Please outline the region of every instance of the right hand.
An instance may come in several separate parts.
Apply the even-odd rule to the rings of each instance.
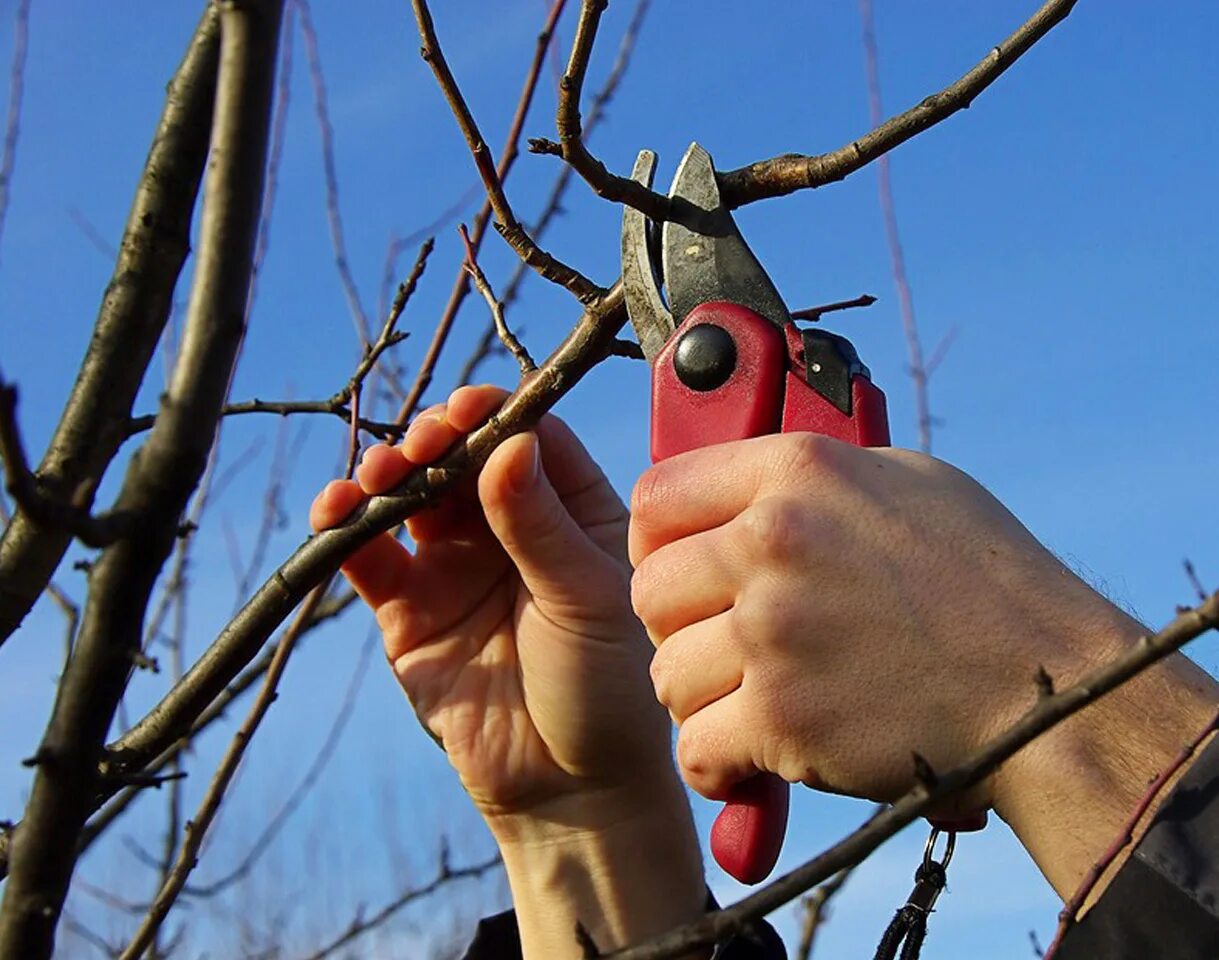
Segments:
[[[1139,637],[1141,627],[1076,577],[975,481],[947,464],[920,454],[892,448],[860,448],[811,434],[779,434],[694,450],[652,466],[635,489],[630,536],[634,605],[658,649],[651,669],[658,696],[679,724],[678,758],[684,780],[713,800],[760,770],[819,788],[888,802],[914,786],[913,750],[941,771],[956,767],[1036,703],[1035,671],[1043,666],[1062,689]],[[1150,779],[1208,719],[1216,704],[1214,683],[1179,654],[1089,708],[1012,758],[991,780],[933,813],[948,818],[993,806],[1017,831],[1059,889],[1068,889],[1112,837]]]

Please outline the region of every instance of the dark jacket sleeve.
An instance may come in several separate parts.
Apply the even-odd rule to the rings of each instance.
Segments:
[[[463,960],[521,960],[521,945],[514,911],[508,911],[485,919],[479,923],[473,940]],[[761,921],[747,934],[739,935],[718,947],[712,960],[785,960],[786,954],[782,941],[770,925]],[[717,909],[714,900],[709,897],[708,909]]]
[[[1147,832],[1096,904],[1065,937],[1055,960],[1215,960],[1219,955],[1219,737],[1195,761],[1161,807]]]

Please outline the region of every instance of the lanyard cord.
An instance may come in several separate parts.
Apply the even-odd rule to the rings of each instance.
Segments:
[[[933,858],[935,844],[941,831],[933,827],[925,848],[922,862],[915,872],[915,885],[907,901],[897,912],[882,937],[875,955],[875,960],[918,960],[927,931],[927,919],[946,884],[946,869],[955,848],[955,832],[948,832],[943,860],[938,861]]]

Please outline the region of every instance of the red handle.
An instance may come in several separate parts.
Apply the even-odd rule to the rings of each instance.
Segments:
[[[654,462],[697,447],[780,432],[811,431],[862,446],[889,445],[889,436],[884,394],[862,374],[851,377],[849,414],[806,383],[801,333],[790,323],[784,332],[743,306],[724,302],[706,302],[692,310],[654,361],[653,369],[651,454]],[[735,786],[711,832],[711,850],[720,867],[742,883],[760,883],[775,866],[785,834],[789,803],[789,785],[773,774],[760,774]],[[728,332],[734,349],[730,376],[712,388],[695,389],[683,382],[675,360],[684,335],[694,327],[707,324]],[[706,375],[715,383],[715,372]]]

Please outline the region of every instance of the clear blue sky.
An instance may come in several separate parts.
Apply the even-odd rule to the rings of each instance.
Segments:
[[[1218,7],[1203,0],[1167,4],[1082,0],[1074,14],[970,108],[892,154],[893,186],[920,325],[929,348],[953,328],[958,335],[932,384],[936,453],[977,476],[1074,567],[1152,624],[1191,597],[1180,563],[1188,555],[1212,587],[1219,578],[1214,516],[1219,286],[1215,165]],[[0,261],[0,371],[22,387],[21,421],[31,451],[40,455],[86,343],[111,264],[74,222],[75,210],[110,244],[117,241],[163,93],[201,5],[130,0],[121,5],[34,0],[24,119]],[[725,169],[785,151],[817,152],[841,146],[868,127],[856,4],[655,4],[632,66],[592,147],[614,169],[625,172],[641,146],[658,150],[664,182],[688,141],[698,138]],[[327,774],[248,886],[193,910],[196,952],[240,956],[245,928],[282,927],[289,957],[344,926],[361,903],[373,907],[434,864],[437,831],[453,833],[456,863],[479,855],[489,844],[375,654],[352,719]],[[406,0],[368,0],[359,4],[314,4],[333,115],[349,257],[367,307],[374,311],[387,239],[431,221],[470,187],[475,175],[453,121],[422,63]],[[357,350],[326,235],[317,131],[299,37],[287,147],[269,257],[233,397],[325,397],[347,380]],[[896,444],[914,443],[914,414],[872,170],[836,185],[741,210],[741,227],[793,307],[873,292],[881,302],[832,326],[850,335],[888,395]],[[306,770],[358,663],[369,620],[361,611],[310,639],[295,662],[196,876],[205,880],[238,855]],[[999,824],[961,844],[927,949],[938,960],[1026,960],[1032,928],[1048,941],[1058,903]],[[957,77],[1034,9],[1033,0],[876,2],[885,112],[903,109]],[[545,5],[539,0],[436,3],[440,36],[490,143],[501,142]],[[224,428],[224,462],[255,457],[215,507],[212,533],[197,542],[189,642],[197,654],[235,602],[223,524],[248,553],[277,422],[249,417]],[[49,706],[60,653],[61,619],[45,602],[0,653],[0,817],[17,817],[29,779],[17,760],[33,752]],[[606,363],[560,405],[625,495],[646,463],[647,374],[642,364]],[[827,957],[864,957],[909,885],[921,829],[884,847],[840,895],[819,953]],[[603,283],[616,277],[618,212],[576,183],[546,244]],[[136,900],[149,896],[154,878],[120,841],[123,833],[159,845],[163,804],[152,796],[82,865],[80,876]],[[270,557],[279,560],[305,535],[305,505],[335,467],[343,427],[327,420],[310,423]],[[402,356],[413,369],[457,268],[458,239],[446,223],[431,268],[406,316]],[[863,817],[866,807],[805,793],[797,800],[784,863],[797,864]],[[576,315],[566,295],[532,281],[510,317],[537,355],[554,344]],[[507,192],[528,221],[548,189],[557,160],[523,156]],[[367,945],[369,954],[411,956],[415,932],[437,927],[433,909],[405,915]],[[604,77],[633,4],[616,0],[608,11],[588,87]],[[465,355],[460,343],[486,323],[482,303],[469,301],[438,384],[447,384]],[[188,787],[191,810],[224,739],[213,735],[198,746]],[[72,912],[117,941],[132,921],[103,917],[90,897],[74,895]],[[553,84],[548,73],[525,132],[552,136]],[[504,902],[503,885],[489,879],[457,909],[476,915]],[[128,704],[133,716],[161,692],[165,678],[137,676]],[[513,258],[493,236],[482,263],[501,288]],[[0,3],[0,56],[11,50],[13,0]],[[155,364],[140,409],[152,410],[163,372]],[[97,956],[79,938],[64,936],[62,956]],[[1217,645],[1202,640],[1192,653],[1214,672]],[[57,580],[79,598],[82,578],[65,567]],[[508,384],[515,368],[501,361],[487,375]],[[715,889],[735,893],[712,869]]]

